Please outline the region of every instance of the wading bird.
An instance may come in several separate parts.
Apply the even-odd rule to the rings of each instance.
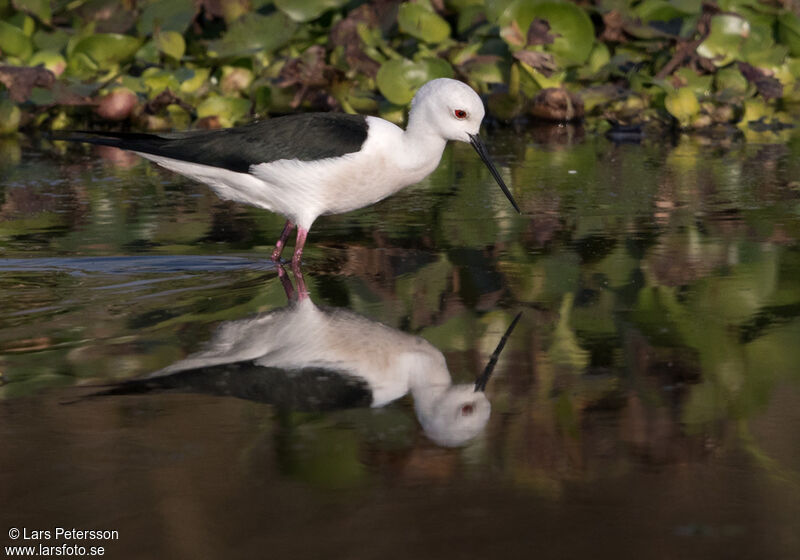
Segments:
[[[367,407],[382,407],[410,393],[418,420],[429,439],[442,446],[459,446],[468,443],[483,430],[489,419],[491,407],[485,390],[502,350],[522,314],[512,320],[482,372],[473,383],[453,384],[443,353],[422,338],[390,327],[345,309],[316,307],[302,285],[296,295],[286,274],[279,274],[290,304],[252,317],[221,323],[204,349],[144,378],[129,380],[89,397],[170,391],[230,396],[267,403],[286,410],[321,411]]]
[[[55,135],[54,139],[111,146],[132,151],[168,169],[208,185],[223,199],[245,203],[283,215],[288,220],[270,258],[278,263],[287,238],[296,226],[297,233],[292,265],[298,271],[308,230],[319,215],[343,213],[375,203],[428,176],[438,165],[448,140],[467,142],[473,146],[517,212],[519,208],[489,156],[485,145],[478,134],[484,114],[483,102],[474,90],[460,81],[443,78],[426,82],[413,97],[406,130],[378,117],[337,113],[313,113],[283,116],[228,129],[160,133],[72,132]]]

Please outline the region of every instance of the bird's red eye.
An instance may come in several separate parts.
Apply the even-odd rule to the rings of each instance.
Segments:
[[[455,117],[459,119],[465,119],[467,116],[467,112],[463,110],[459,109],[455,109],[454,112]]]

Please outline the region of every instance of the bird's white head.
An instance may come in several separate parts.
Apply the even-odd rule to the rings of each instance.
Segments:
[[[423,124],[447,140],[471,142],[471,137],[478,134],[481,123],[485,113],[482,101],[476,92],[466,84],[456,80],[445,78],[440,78],[428,82],[421,87],[413,98],[409,118],[409,127],[416,126]]]
[[[485,112],[482,100],[474,90],[464,83],[453,79],[441,78],[429,81],[421,87],[413,98],[407,130],[409,136],[436,136],[445,140],[452,140],[470,143],[488,168],[503,192],[516,210],[521,212],[511,193],[490,158],[486,147],[478,134]]]
[[[431,440],[440,445],[450,447],[465,445],[473,439],[485,428],[490,416],[491,406],[484,392],[475,390],[473,384],[451,386],[433,401],[429,410],[420,409],[418,400],[414,400],[417,407],[418,417],[426,434]]]

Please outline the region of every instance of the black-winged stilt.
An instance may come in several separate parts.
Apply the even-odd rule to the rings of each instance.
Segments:
[[[484,114],[483,102],[473,89],[460,81],[444,78],[433,80],[422,86],[413,99],[406,130],[378,117],[332,113],[313,113],[279,117],[228,129],[159,133],[78,132],[55,135],[56,139],[112,146],[132,151],[168,169],[207,184],[222,198],[245,203],[281,214],[288,219],[272,254],[272,260],[278,261],[290,233],[297,226],[297,234],[292,266],[297,271],[309,229],[318,216],[347,212],[382,200],[406,186],[419,182],[437,168],[447,140],[467,142],[473,146],[517,212],[519,208],[492,161],[478,133]]]
[[[465,445],[481,432],[489,420],[491,409],[485,390],[503,348],[520,318],[521,312],[510,323],[484,369],[474,383],[453,384],[443,353],[422,338],[390,327],[345,309],[317,307],[302,287],[296,297],[286,273],[281,276],[289,305],[248,318],[221,323],[204,349],[146,377],[127,381],[95,395],[126,394],[165,390],[219,394],[264,402],[295,410],[328,410],[366,406],[383,407],[409,393],[413,396],[416,415],[426,435],[436,443],[445,446]]]

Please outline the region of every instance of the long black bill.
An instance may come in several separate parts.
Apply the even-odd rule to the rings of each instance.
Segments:
[[[500,340],[490,359],[481,375],[476,380],[475,387],[475,391],[483,392],[492,374],[498,360],[501,352],[514,329],[522,314],[520,311],[515,317]]]
[[[521,213],[520,209],[517,204],[512,195],[489,156],[486,146],[478,134],[469,134],[470,143],[482,160],[489,169],[492,175],[497,182],[501,189],[517,212]]]

